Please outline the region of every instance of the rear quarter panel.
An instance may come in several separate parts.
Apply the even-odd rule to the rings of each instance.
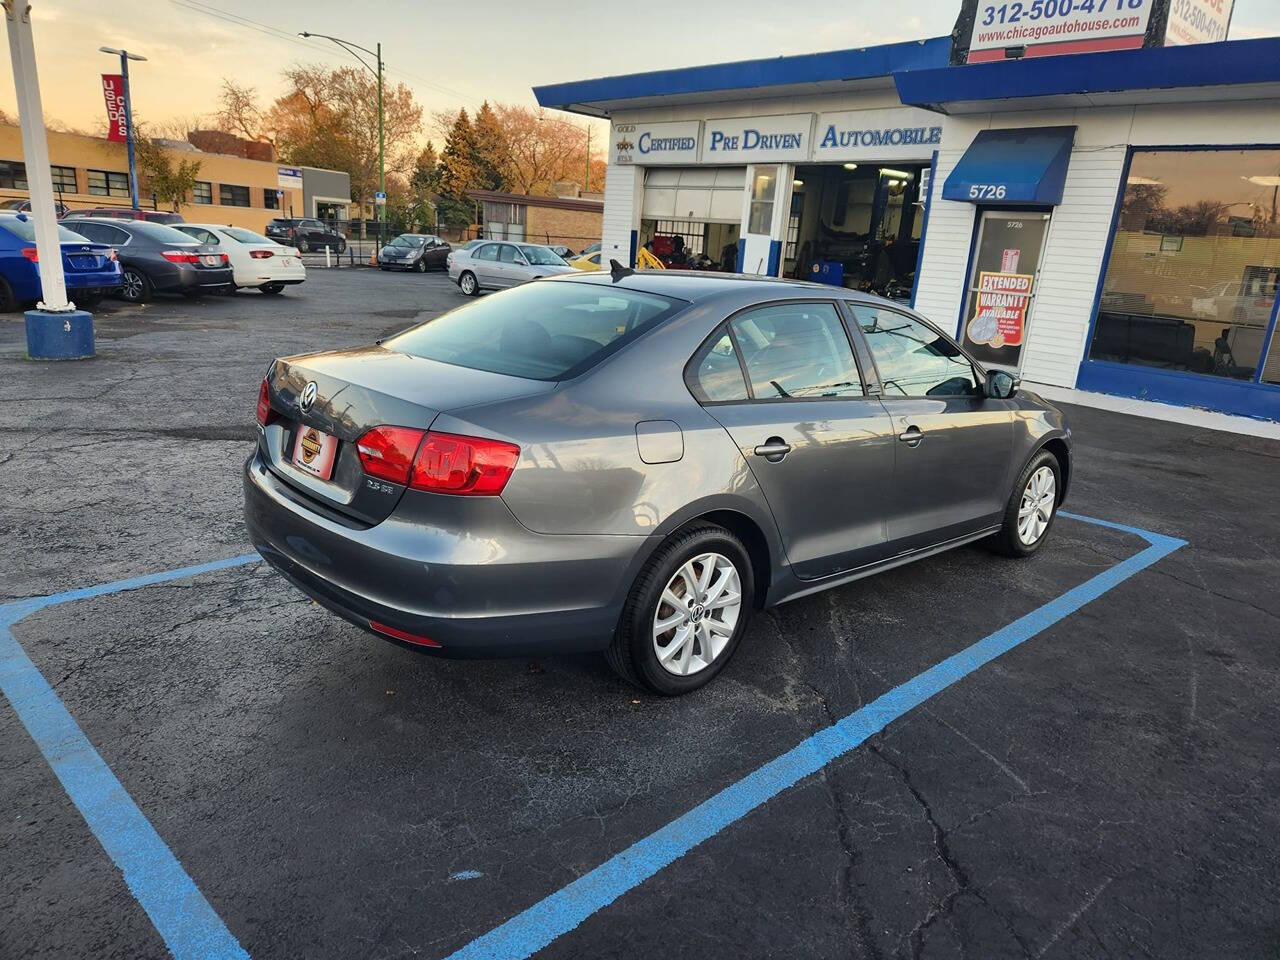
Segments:
[[[498,437],[521,445],[521,458],[502,496],[515,516],[529,529],[546,534],[602,534],[646,536],[666,533],[692,518],[713,510],[733,510],[753,519],[773,548],[777,542],[776,529],[762,494],[740,452],[723,428],[694,401],[683,380],[684,364],[724,315],[714,306],[692,308],[644,336],[575,381],[563,383],[546,396],[445,411],[431,424],[434,430]],[[668,420],[677,424],[684,447],[679,461],[647,464],[640,457],[635,426],[641,421]]]

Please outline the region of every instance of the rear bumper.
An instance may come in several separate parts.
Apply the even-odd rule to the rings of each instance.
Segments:
[[[409,491],[388,520],[364,529],[348,527],[308,509],[304,497],[270,471],[257,450],[244,467],[245,520],[252,543],[261,555],[303,592],[342,617],[368,630],[372,620],[438,642],[440,648],[414,647],[425,652],[452,657],[499,657],[602,650],[611,639],[637,561],[650,545],[647,538],[619,536],[552,536],[536,534],[521,526],[499,498],[461,498]],[[450,514],[447,527],[439,525],[442,512]]]
[[[269,283],[298,284],[304,282],[306,278],[305,267],[299,262],[296,266],[288,267],[274,267],[265,270],[255,271],[250,268],[241,270],[235,274],[235,283],[241,287],[257,287]]]

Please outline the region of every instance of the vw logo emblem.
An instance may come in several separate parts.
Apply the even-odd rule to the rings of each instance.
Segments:
[[[310,381],[306,385],[299,396],[298,403],[299,409],[305,413],[309,411],[316,401],[318,393],[318,388],[315,381]]]

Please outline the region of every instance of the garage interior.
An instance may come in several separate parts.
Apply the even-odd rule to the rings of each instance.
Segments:
[[[911,297],[924,220],[922,198],[927,192],[928,166],[900,162],[889,165],[849,163],[799,166],[795,168],[783,258],[783,276],[794,279],[808,279],[872,293],[904,302]]]
[[[659,258],[667,268],[734,272],[737,267],[737,247],[741,229],[746,173],[746,167],[650,168],[646,171],[639,244]]]

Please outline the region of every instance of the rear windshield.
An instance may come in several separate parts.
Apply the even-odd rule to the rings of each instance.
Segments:
[[[127,228],[136,234],[165,244],[184,244],[189,245],[196,242],[191,236],[175,228],[154,222],[136,220],[138,221],[130,221]]]
[[[0,225],[23,241],[35,242],[34,222],[29,219],[20,219],[16,217],[2,217],[0,221]],[[85,237],[63,226],[58,226],[58,233],[60,242],[71,242],[90,243]]]
[[[388,349],[461,366],[531,379],[556,380],[578,375],[683,307],[685,302],[648,293],[584,283],[536,281],[470,303],[383,342]]]
[[[229,226],[220,228],[222,232],[236,240],[243,243],[256,244],[273,244],[275,243],[264,236],[243,228]]]

